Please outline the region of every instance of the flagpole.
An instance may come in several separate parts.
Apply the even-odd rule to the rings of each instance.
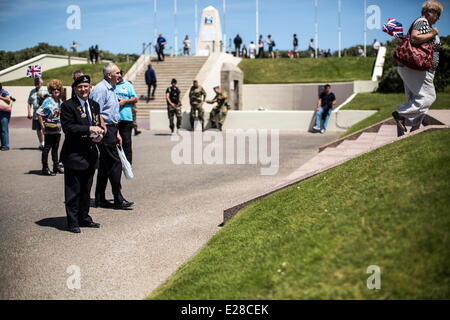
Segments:
[[[367,24],[366,17],[367,11],[366,13],[367,7],[367,0],[364,0],[364,55],[367,56],[366,46],[367,42]]]
[[[195,52],[197,55],[198,45],[198,0],[195,0],[194,9],[194,18],[195,36]]]
[[[319,40],[318,29],[318,0],[315,0],[315,58],[319,57],[318,56],[318,44]]]
[[[338,0],[338,55],[339,59],[341,57],[342,45],[342,35],[341,18],[341,0]]]
[[[175,56],[178,55],[178,39],[177,22],[177,0],[174,0],[174,44]]]
[[[255,43],[257,47],[258,45],[260,31],[259,20],[259,0],[256,0],[256,41]]]
[[[158,35],[157,32],[157,0],[153,0],[154,8],[154,44],[152,45],[156,45]]]
[[[223,40],[225,52],[227,52],[227,42],[228,44],[227,38],[226,21],[226,0],[223,0],[223,20],[224,32],[223,36],[224,38]]]

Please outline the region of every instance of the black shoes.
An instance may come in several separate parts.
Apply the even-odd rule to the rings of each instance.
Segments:
[[[89,223],[81,224],[81,227],[94,228],[100,228],[100,224],[99,223],[91,222]],[[80,227],[71,227],[73,228],[69,228],[68,231],[74,233],[81,233]]]
[[[0,151],[1,150],[2,151],[8,151],[11,149],[8,147],[1,147]]]
[[[119,203],[115,202],[113,208],[116,209],[130,209],[130,207],[134,205],[134,202],[130,202],[124,199],[121,203]]]
[[[135,130],[135,134],[134,135],[136,136],[142,133],[143,132],[139,130]]]
[[[397,124],[397,127],[406,134],[407,130],[405,123],[405,118],[400,115],[397,111],[394,111],[392,114],[393,117]]]
[[[99,223],[91,222],[90,223],[82,224],[81,223],[81,227],[94,228],[100,228],[100,224]]]
[[[130,207],[134,205],[134,202],[130,202],[124,199],[122,202],[115,202],[113,203],[107,200],[95,200],[94,205],[95,208],[101,207],[99,208],[116,209],[131,209]]]
[[[59,166],[54,166],[53,169],[53,173],[58,174],[56,173],[63,174],[64,172],[64,171],[61,165],[57,165]]]
[[[99,200],[95,199],[94,206],[96,208],[100,207],[103,208],[111,208],[113,207],[113,203],[109,202],[111,201],[103,200]]]
[[[48,167],[44,167],[42,170],[42,175],[49,176],[54,176],[57,174],[53,172],[51,171],[50,171]]]
[[[69,228],[68,231],[74,233],[81,233],[81,231],[79,227],[71,227],[73,228]]]

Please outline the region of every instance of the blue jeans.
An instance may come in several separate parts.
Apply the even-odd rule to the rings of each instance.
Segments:
[[[12,113],[8,112],[0,111],[0,118],[1,138],[1,146],[10,148],[9,143],[9,121]]]
[[[320,107],[319,112],[318,110],[316,114],[315,127],[325,130],[326,130],[327,125],[331,114],[332,110],[331,108],[327,110],[326,111],[324,107]],[[322,117],[323,119],[322,125],[321,123]]]

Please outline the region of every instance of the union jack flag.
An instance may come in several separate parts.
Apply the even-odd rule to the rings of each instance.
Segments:
[[[40,78],[42,75],[42,71],[41,66],[37,65],[33,65],[35,66],[28,66],[27,71],[27,77],[32,78]]]
[[[383,25],[383,32],[385,32],[391,36],[398,38],[403,38],[403,27],[401,23],[397,21],[393,18],[389,18],[387,23]]]

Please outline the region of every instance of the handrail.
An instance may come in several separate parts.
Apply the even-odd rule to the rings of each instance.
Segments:
[[[124,78],[125,79],[128,81],[134,81],[138,73],[142,68],[144,65],[149,63],[151,56],[152,55],[148,55],[142,54],[138,59],[128,71],[125,75]]]

